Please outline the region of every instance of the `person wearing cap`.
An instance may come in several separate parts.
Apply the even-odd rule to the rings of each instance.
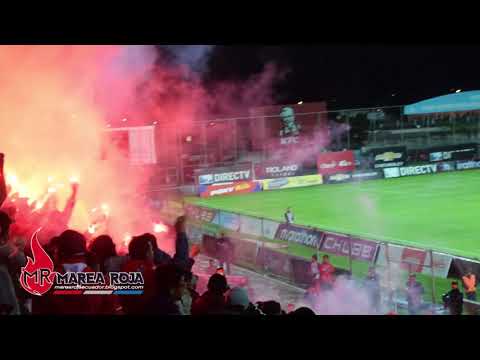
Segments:
[[[418,314],[422,307],[422,300],[424,289],[421,283],[416,280],[416,275],[413,273],[409,275],[409,277],[406,286],[407,299],[408,307],[408,311],[410,315],[414,315]]]
[[[447,293],[442,296],[442,299],[444,303],[445,308],[448,308],[450,315],[461,315],[463,311],[463,295],[458,288],[458,281],[452,281],[451,286],[452,289]]]
[[[2,311],[7,314],[17,315],[21,313],[21,309],[18,300],[18,295],[16,290],[18,287],[17,277],[13,277],[12,274],[17,274],[22,266],[26,265],[26,259],[22,249],[19,248],[9,240],[9,231],[12,221],[6,212],[0,211],[0,306],[5,309]]]
[[[225,294],[229,289],[225,276],[218,274],[213,274],[209,279],[207,287],[207,291],[201,296],[192,304],[191,313],[193,315],[206,315],[221,314],[225,312],[226,307],[226,303]]]
[[[463,285],[465,290],[465,295],[467,299],[472,301],[476,301],[476,279],[475,275],[470,269],[462,278]]]

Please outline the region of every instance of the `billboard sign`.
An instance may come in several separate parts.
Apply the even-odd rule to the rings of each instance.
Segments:
[[[480,168],[480,161],[457,161],[457,170],[461,170],[474,169]]]
[[[238,181],[248,181],[253,179],[252,166],[250,162],[246,164],[241,164],[235,165],[231,167],[226,167],[196,170],[197,177],[199,185],[209,185],[219,183],[231,182]]]
[[[401,166],[405,164],[407,156],[407,151],[405,146],[398,147],[393,147],[374,149],[371,150],[371,154],[373,155],[374,163],[374,168],[381,168]]]
[[[222,195],[243,194],[261,191],[261,183],[254,181],[238,181],[240,182],[223,183],[208,185],[203,185],[199,186],[200,197],[209,197],[213,196]]]
[[[325,233],[324,239],[319,250],[321,251],[340,256],[345,256],[349,257],[351,252],[352,259],[361,261],[372,262],[375,258],[378,246],[378,243],[352,237],[331,233]],[[349,249],[351,244],[351,250]]]
[[[341,172],[352,172],[355,168],[355,162],[354,155],[353,151],[341,151],[339,152],[327,152],[319,154],[317,158],[317,168],[319,174],[333,174]]]
[[[292,242],[303,245],[315,248],[319,248],[322,238],[323,232],[313,229],[309,229],[293,225],[280,224],[277,229],[275,236],[275,238],[283,241]]]
[[[304,169],[302,163],[295,161],[288,161],[282,162],[276,161],[278,162],[267,162],[254,165],[256,179],[268,179],[288,177],[300,176],[308,174],[316,174],[315,169]]]
[[[263,190],[271,190],[280,189],[309,186],[322,184],[323,180],[321,175],[316,174],[314,175],[307,175],[303,176],[282,178],[261,180],[263,186]]]
[[[424,164],[426,165],[413,166],[403,167],[399,168],[400,176],[412,176],[419,175],[432,174],[437,172],[438,170],[438,165],[436,164]]]

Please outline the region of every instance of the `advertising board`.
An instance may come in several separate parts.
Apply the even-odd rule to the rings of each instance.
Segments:
[[[309,186],[322,184],[323,180],[321,175],[316,174],[314,175],[308,175],[296,177],[281,178],[275,179],[270,179],[262,180],[263,190],[270,190],[291,188]]]

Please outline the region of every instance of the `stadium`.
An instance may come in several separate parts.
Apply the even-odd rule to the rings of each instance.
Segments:
[[[321,74],[316,57],[339,56],[332,48],[305,49],[301,47],[272,52],[274,58],[284,52],[302,61],[296,65],[305,70],[309,58],[314,69],[291,75],[309,78],[297,82],[266,61],[239,81],[227,54],[236,54],[232,47],[194,45],[28,46],[4,46],[0,66],[5,70],[2,90],[3,129],[0,141],[0,315],[213,315],[405,315],[480,314],[475,288],[480,271],[479,223],[480,197],[477,188],[480,178],[480,90],[464,91],[442,85],[431,91],[416,91],[382,91],[353,57],[351,64],[372,88],[372,95],[338,67],[336,75],[317,75],[331,81],[317,92],[318,82],[304,100],[294,100],[308,88],[310,73]],[[277,89],[280,82],[289,83],[290,91]],[[369,54],[368,48],[348,52]],[[272,51],[261,47],[250,54]],[[356,89],[346,89],[349,80]],[[343,75],[347,83],[338,83]]]
[[[475,189],[480,178],[477,142],[471,141],[477,137],[478,105],[475,101],[479,91],[452,94],[395,109],[366,109],[334,113],[335,121],[348,121],[363,112],[368,128],[366,145],[359,149],[352,146],[352,125],[348,123],[344,132],[339,132],[336,139],[319,152],[315,160],[317,167],[312,166],[311,151],[302,157],[292,149],[285,151],[272,146],[272,138],[267,141],[270,147],[261,151],[271,157],[266,161],[235,164],[230,166],[197,170],[196,189],[198,193],[185,199],[186,212],[192,217],[192,238],[201,239],[208,249],[208,236],[226,232],[238,246],[238,264],[299,284],[308,284],[305,275],[312,254],[330,254],[334,265],[360,279],[367,274],[369,266],[375,265],[396,279],[385,280],[384,286],[393,288],[406,282],[410,273],[417,273],[426,288],[424,299],[432,303],[441,303],[440,295],[448,291],[452,279],[458,279],[470,268],[477,269],[480,256],[477,245],[478,223],[476,216],[479,204]],[[268,250],[287,256],[277,259],[282,265],[262,264],[245,248],[248,240],[253,239],[262,247],[266,243],[278,243],[278,247]],[[357,240],[361,243],[367,240],[375,249],[375,254],[363,258],[352,252]],[[284,213],[289,206],[296,215],[290,236],[281,228],[285,222]],[[300,129],[308,127],[308,116],[300,113],[296,118]],[[333,244],[329,239],[330,233],[351,246]],[[328,111],[316,114],[317,121],[333,117]],[[302,233],[319,235],[316,241],[309,241],[307,236],[295,236]],[[283,123],[280,111],[278,118],[270,117],[264,121]],[[393,297],[402,305],[400,292],[394,291]],[[290,105],[290,109],[298,110],[301,106]],[[333,127],[341,128],[342,123],[334,123]],[[289,142],[298,145],[299,139]]]

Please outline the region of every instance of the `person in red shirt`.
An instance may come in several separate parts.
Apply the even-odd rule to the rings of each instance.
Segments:
[[[328,255],[324,255],[322,259],[324,259],[323,260],[319,267],[320,279],[320,287],[323,289],[332,289],[335,278],[334,277],[335,269],[329,260],[329,256]]]

